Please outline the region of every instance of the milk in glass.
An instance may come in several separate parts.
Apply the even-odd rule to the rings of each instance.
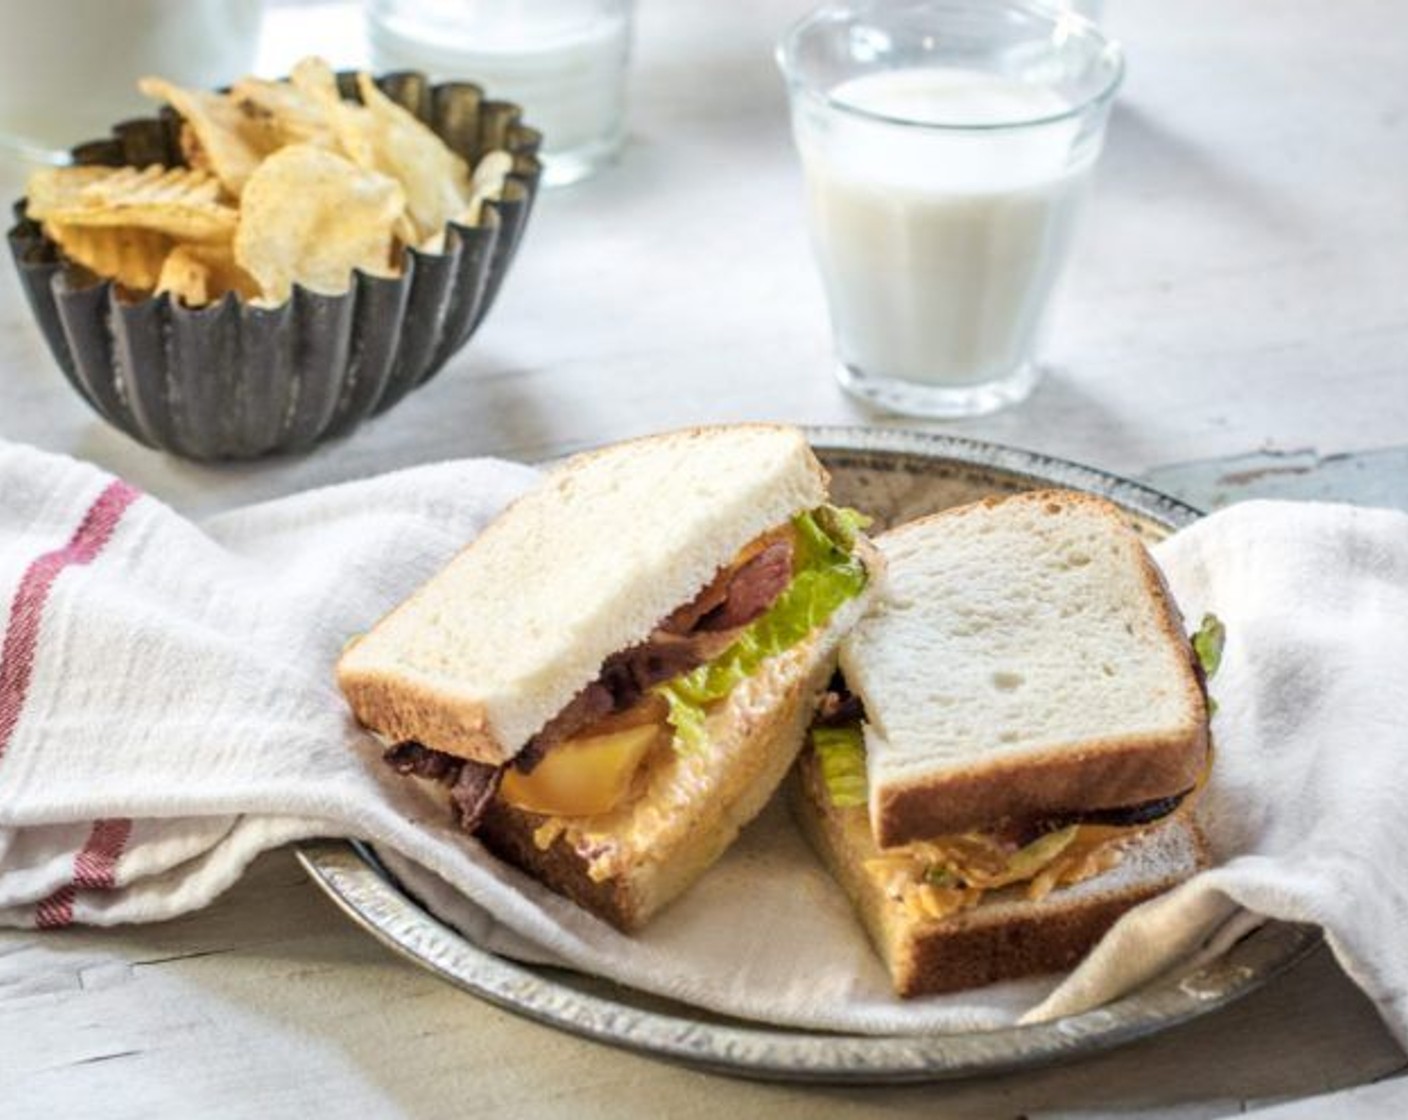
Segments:
[[[797,106],[796,132],[807,180],[812,233],[842,362],[858,374],[944,387],[973,386],[1009,377],[1031,361],[1049,295],[1064,261],[1081,193],[1099,146],[1075,144],[1078,123],[1070,103],[1054,90],[990,72],[947,67],[884,70],[850,78],[828,91],[829,112],[805,103]]]
[[[623,137],[626,92],[625,77],[630,45],[633,6],[630,0],[394,0],[369,0],[367,8],[371,53],[378,70],[421,69],[437,78],[471,80],[481,84],[492,97],[516,102],[523,108],[525,122],[542,131],[548,184],[568,183],[584,176],[613,156]]]

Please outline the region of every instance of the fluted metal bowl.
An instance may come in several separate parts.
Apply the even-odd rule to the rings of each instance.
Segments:
[[[391,279],[356,271],[349,293],[327,296],[296,285],[291,300],[272,308],[252,305],[231,294],[206,307],[190,308],[167,294],[135,301],[120,294],[116,285],[67,260],[18,201],[8,239],[23,287],[50,349],[69,382],[100,417],[150,447],[198,460],[245,459],[307,449],[387,409],[434,376],[471,337],[494,302],[526,226],[540,178],[539,132],[521,123],[519,106],[486,98],[479,86],[463,83],[431,84],[423,74],[403,71],[376,79],[383,92],[414,113],[472,164],[488,150],[506,149],[514,162],[501,202],[488,203],[480,226],[449,225],[442,255],[407,248],[402,275]],[[179,118],[168,109],[158,117],[123,122],[105,139],[84,143],[71,152],[76,164],[180,166]],[[357,99],[355,74],[338,75],[344,98]]]

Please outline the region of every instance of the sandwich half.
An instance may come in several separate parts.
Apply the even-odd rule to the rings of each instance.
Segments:
[[[798,430],[781,425],[700,428],[632,441],[571,459],[509,508],[445,569],[344,652],[337,679],[357,718],[389,744],[385,759],[404,774],[445,784],[458,822],[496,852],[623,931],[637,929],[713,863],[779,784],[801,746],[814,702],[828,679],[839,639],[864,611],[875,555],[859,531],[859,517],[826,504],[826,475]]]
[[[857,908],[901,995],[933,994],[1071,966],[1130,907],[1189,878],[1207,859],[1190,810],[1210,763],[1204,675],[1159,571],[1119,509],[1102,500],[1074,492],[1042,491],[970,505],[902,526],[876,539],[887,566],[886,593],[841,646],[841,672],[821,706],[799,768],[795,803],[805,830]]]

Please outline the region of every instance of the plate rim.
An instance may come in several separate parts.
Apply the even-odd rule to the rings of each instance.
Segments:
[[[1323,942],[1318,927],[1267,920],[1217,958],[1188,971],[1167,975],[1097,1009],[1040,1023],[975,1031],[906,1035],[846,1034],[753,1023],[704,1021],[680,1014],[651,1010],[582,990],[526,965],[481,949],[439,919],[404,890],[365,842],[354,840],[322,840],[297,844],[294,855],[314,883],[356,924],[398,955],[501,1009],[583,1038],[700,1069],[753,1079],[837,1084],[904,1083],[945,1080],[1026,1069],[1101,1052],[1165,1030],[1217,1010],[1259,988],[1305,959]],[[898,428],[802,427],[812,446],[822,453],[916,457],[1001,472],[1024,481],[1073,487],[1103,496],[1169,530],[1184,527],[1202,516],[1196,508],[1150,487],[1115,474],[1061,458],[970,438]]]

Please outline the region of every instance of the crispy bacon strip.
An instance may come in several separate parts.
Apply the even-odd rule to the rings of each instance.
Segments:
[[[389,747],[383,754],[383,760],[400,774],[439,782],[450,787],[450,794],[460,826],[467,832],[474,831],[497,790],[501,780],[503,768],[460,758],[432,749],[412,740]]]
[[[464,831],[471,833],[475,831],[498,790],[505,768],[471,761],[465,761],[450,791],[459,825]]]
[[[607,658],[597,679],[586,686],[526,744],[509,765],[530,773],[553,747],[609,717],[636,706],[649,689],[709,661],[731,645],[742,628],[764,614],[792,579],[793,543],[790,533],[770,534],[751,549],[745,561],[726,568],[689,603],[661,622],[645,642]],[[382,756],[397,772],[448,784],[460,826],[471,833],[498,789],[504,768],[458,758],[412,741],[391,746]]]

